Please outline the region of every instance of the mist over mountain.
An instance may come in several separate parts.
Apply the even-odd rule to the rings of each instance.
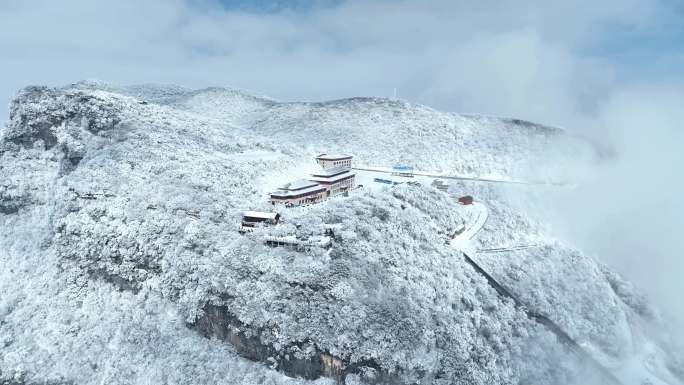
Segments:
[[[624,384],[681,384],[684,380],[684,355],[669,334],[673,329],[647,297],[610,267],[598,262],[553,232],[533,197],[552,189],[571,189],[582,169],[610,161],[609,151],[563,130],[517,119],[447,113],[396,99],[364,97],[322,102],[283,102],[224,87],[195,90],[174,86],[144,85],[122,87],[90,81],[59,88],[35,86],[20,90],[11,104],[9,121],[0,133],[0,327],[0,377],[18,384],[61,383],[94,384],[168,383],[201,384],[301,383],[572,384],[602,379],[548,328],[528,315],[535,313],[554,321],[589,356]],[[404,163],[436,174],[498,180],[494,183],[462,180],[451,183],[446,194],[426,183],[359,189],[316,205],[300,208],[277,208],[284,223],[242,235],[238,230],[243,210],[273,211],[267,193],[318,168],[312,157],[325,152],[352,154],[356,165],[383,166]],[[458,226],[478,222],[477,213],[452,198],[470,194],[489,211],[486,221],[469,246],[458,250],[447,242]],[[267,236],[310,239],[327,235],[326,229],[334,229],[330,247],[299,248],[271,247],[262,241]],[[466,253],[520,302],[505,297],[466,258]],[[531,184],[509,184],[505,181],[527,181]]]

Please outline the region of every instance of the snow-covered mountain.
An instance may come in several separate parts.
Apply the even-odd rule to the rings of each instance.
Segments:
[[[0,378],[20,383],[130,384],[135,383],[228,384],[271,383],[350,383],[542,384],[585,383],[592,374],[550,331],[527,316],[529,308],[553,320],[590,355],[623,381],[681,384],[683,360],[661,334],[665,328],[656,311],[631,285],[609,269],[553,236],[540,217],[511,205],[503,186],[461,182],[451,185],[451,192],[475,195],[489,210],[489,219],[474,240],[475,260],[525,303],[524,307],[502,296],[446,241],[455,228],[472,220],[471,212],[428,184],[357,190],[348,196],[305,208],[280,209],[284,224],[243,235],[237,231],[243,210],[271,210],[265,195],[275,187],[316,169],[312,157],[319,152],[353,153],[358,164],[388,166],[402,161],[423,170],[478,176],[545,181],[568,181],[567,169],[589,165],[600,157],[594,146],[561,130],[518,120],[446,113],[397,100],[358,98],[319,103],[285,103],[231,89],[190,90],[173,86],[120,87],[83,81],[64,88],[30,87],[20,91],[10,107],[10,120],[0,136]],[[266,246],[264,236],[322,236],[328,228],[334,231],[332,247],[298,249]],[[485,251],[517,245],[535,246],[503,253]]]

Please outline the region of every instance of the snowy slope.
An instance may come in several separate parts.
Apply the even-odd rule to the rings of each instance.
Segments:
[[[502,176],[546,180],[565,180],[565,173],[558,167],[569,159],[590,162],[597,155],[592,147],[582,140],[569,136],[561,130],[512,119],[504,119],[470,115],[446,114],[421,105],[414,105],[403,101],[377,98],[356,98],[318,103],[275,103],[262,99],[242,98],[240,103],[232,103],[233,108],[227,108],[223,100],[230,100],[235,91],[211,89],[199,93],[181,103],[180,106],[194,112],[213,111],[214,116],[236,125],[250,127],[254,132],[281,142],[300,144],[309,156],[319,151],[355,154],[359,163],[371,165],[391,165],[397,163],[409,163],[420,169],[434,171],[450,171],[465,175],[488,176]],[[249,118],[236,118],[246,109],[251,109]],[[218,103],[224,107],[215,108]]]
[[[314,167],[311,156],[322,151],[348,151],[364,162],[388,165],[401,160],[428,169],[513,177],[556,178],[571,159],[590,162],[595,149],[559,130],[517,121],[443,113],[398,101],[366,98],[319,103],[282,103],[229,89],[189,90],[172,86],[117,87],[95,82],[83,82],[60,89],[33,87],[22,90],[12,104],[10,122],[0,133],[0,322],[0,375],[24,383],[282,383],[329,382],[483,384],[566,383],[584,376],[564,347],[509,301],[501,298],[446,242],[447,236],[471,215],[448,196],[427,186],[404,186],[376,191],[364,190],[313,207],[283,211],[284,225],[240,236],[237,229],[242,210],[269,210],[264,194],[282,182],[300,177]],[[502,240],[544,243],[545,248],[482,262],[530,304],[559,323],[609,368],[631,361],[629,328],[652,341],[643,324],[653,321],[632,292],[616,291],[615,276],[590,258],[550,237],[541,223],[507,206],[495,187],[476,191],[490,210],[490,217],[475,241],[494,248]],[[322,237],[325,228],[334,228],[333,247],[301,250],[267,247],[263,236]],[[677,362],[663,349],[661,363]],[[530,167],[543,158],[545,167]],[[465,192],[474,186],[452,186]]]
[[[460,194],[473,194],[486,203],[490,213],[487,222],[475,239],[475,248],[482,250],[511,249],[507,251],[485,252],[477,253],[473,258],[531,309],[546,315],[560,325],[566,332],[625,383],[682,384],[681,364],[682,353],[669,331],[676,330],[676,325],[668,325],[644,295],[630,283],[609,268],[555,237],[539,218],[540,212],[530,208],[529,198],[538,194],[537,187],[521,186],[510,186],[506,188],[483,184],[458,182],[450,187]],[[521,196],[526,198],[522,205],[519,200]],[[516,249],[517,244],[525,247]]]
[[[562,129],[544,126],[521,120],[440,112],[425,106],[412,104],[405,101],[381,98],[355,98],[316,103],[278,102],[266,97],[257,97],[236,89],[212,88],[193,91],[171,86],[147,86],[115,87],[99,83],[81,82],[73,86],[79,89],[103,89],[210,117],[234,127],[248,128],[253,133],[280,143],[293,146],[307,159],[320,152],[353,153],[359,162],[374,165],[411,164],[420,169],[435,171],[452,171],[462,175],[485,176],[507,176],[511,178],[563,181],[567,178],[567,167],[562,167],[569,160],[580,163],[592,162],[600,155],[597,149],[584,140],[565,133]]]

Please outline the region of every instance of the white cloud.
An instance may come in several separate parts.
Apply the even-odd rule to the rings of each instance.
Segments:
[[[583,87],[593,89],[587,82],[610,80],[611,69],[575,52],[601,37],[606,25],[646,28],[661,8],[646,0],[591,2],[584,0],[562,5],[537,0],[492,2],[349,1],[338,6],[297,13],[254,14],[193,7],[182,1],[96,1],[74,0],[67,3],[41,0],[7,2],[0,6],[0,47],[7,57],[0,65],[3,86],[2,99],[8,99],[11,90],[29,83],[61,84],[92,77],[120,83],[150,81],[183,83],[190,86],[231,85],[253,89],[284,99],[316,99],[363,95],[389,95],[396,86],[403,97],[450,110],[481,110],[563,123],[567,120],[568,110],[572,112]]]
[[[680,124],[684,119],[681,106],[684,102],[684,88],[680,84],[640,84],[627,87],[611,95],[600,107],[595,123],[605,131],[600,134],[618,150],[615,160],[597,168],[582,186],[561,196],[558,202],[559,224],[569,236],[576,239],[578,243],[605,260],[643,287],[666,308],[666,312],[684,321],[684,309],[680,297],[682,290],[681,277],[684,273],[684,245],[681,240],[681,232],[684,227],[684,206],[681,202],[684,190],[681,168],[684,163],[684,155],[680,148],[684,140],[684,131]]]

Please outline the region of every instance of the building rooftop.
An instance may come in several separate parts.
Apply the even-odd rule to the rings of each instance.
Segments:
[[[348,155],[338,154],[319,154],[316,158],[316,159],[323,160],[343,160],[352,159],[352,156]]]
[[[345,167],[337,166],[339,167],[334,167],[320,170],[312,174],[312,176],[317,177],[328,177],[333,176],[344,173],[349,171],[349,167]]]
[[[317,185],[317,183],[309,180],[304,179],[300,179],[286,184],[279,188],[279,190],[294,191],[312,187]]]
[[[397,164],[393,166],[394,171],[395,170],[413,170],[413,168],[411,165],[403,164]]]
[[[321,176],[315,175],[310,178],[311,181],[333,183],[338,181],[344,179],[355,176],[355,173],[351,172],[348,168],[344,172],[335,174],[330,176]]]
[[[326,190],[326,188],[322,186],[315,182],[308,182],[313,184],[311,187],[303,188],[295,190],[284,190],[282,189],[271,193],[269,196],[279,198],[286,198],[300,196],[309,194],[313,194],[318,192],[322,192]]]
[[[251,211],[246,211],[244,212],[243,213],[243,217],[246,218],[255,218],[267,220],[275,220],[279,217],[278,213],[265,212]]]

